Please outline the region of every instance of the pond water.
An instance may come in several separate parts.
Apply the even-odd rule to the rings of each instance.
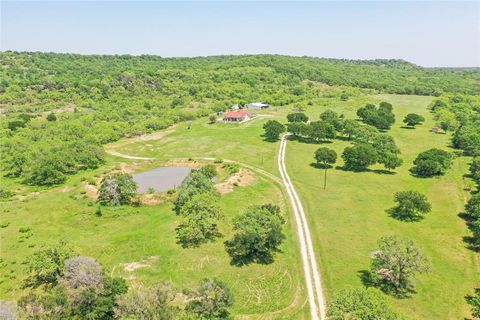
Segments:
[[[149,188],[153,188],[158,192],[163,192],[178,187],[189,174],[191,169],[187,167],[162,167],[151,170],[139,173],[133,175],[133,179],[137,182],[138,186],[138,193],[146,193]]]

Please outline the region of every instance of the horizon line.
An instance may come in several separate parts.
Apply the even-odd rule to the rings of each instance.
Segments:
[[[231,56],[229,57],[254,56],[280,56],[298,58],[309,58],[329,60],[360,61],[379,61],[383,60],[388,61],[396,60],[405,62],[421,68],[430,69],[438,68],[445,69],[480,69],[480,65],[474,66],[424,66],[410,61],[403,58],[368,58],[364,59],[360,58],[346,58],[304,55],[297,55],[277,53],[243,53],[221,54],[204,55],[166,56],[154,53],[143,53],[139,54],[135,53],[82,53],[62,51],[34,51],[22,50],[0,49],[0,53],[6,52],[23,53],[40,53],[66,55],[93,56],[110,56],[112,57],[121,56],[140,57],[145,56],[156,57],[164,59],[176,59],[174,58],[183,59],[205,58],[214,57],[224,57]]]

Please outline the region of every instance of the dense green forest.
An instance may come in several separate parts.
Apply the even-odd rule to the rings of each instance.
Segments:
[[[232,104],[266,100],[275,107],[290,104],[306,105],[319,95],[317,84],[343,86],[341,98],[346,99],[357,88],[378,92],[439,96],[443,93],[468,94],[479,92],[480,72],[475,69],[426,69],[401,60],[356,61],[270,55],[200,57],[196,58],[164,58],[153,56],[88,56],[68,54],[1,52],[0,57],[1,70],[0,95],[0,121],[2,168],[8,176],[21,178],[23,182],[36,185],[52,185],[64,182],[67,175],[83,169],[97,168],[105,159],[101,145],[121,138],[160,130],[180,121],[187,121],[222,110]]]

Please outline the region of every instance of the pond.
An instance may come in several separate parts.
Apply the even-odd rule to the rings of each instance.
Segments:
[[[162,167],[151,170],[139,173],[133,175],[133,179],[137,182],[138,186],[138,193],[145,193],[151,188],[158,192],[163,192],[178,187],[189,174],[191,169],[187,167]]]

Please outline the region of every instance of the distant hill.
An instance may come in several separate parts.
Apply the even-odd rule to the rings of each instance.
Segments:
[[[437,96],[444,92],[476,94],[480,88],[480,69],[424,68],[403,60],[393,59],[359,60],[331,59],[308,57],[295,57],[276,55],[256,55],[220,56],[185,58],[165,58],[149,55],[138,56],[120,55],[115,56],[16,52],[1,52],[0,63],[3,68],[3,79],[0,85],[0,93],[9,85],[16,84],[23,88],[46,85],[64,89],[74,83],[93,88],[101,84],[115,85],[125,73],[139,81],[135,86],[152,86],[152,82],[168,80],[169,77],[179,78],[185,85],[192,81],[188,76],[194,71],[196,80],[204,77],[206,82],[226,80],[231,82],[272,81],[272,77],[285,78],[291,83],[309,80],[334,85],[340,85],[374,89],[382,92],[404,94],[431,95]]]

